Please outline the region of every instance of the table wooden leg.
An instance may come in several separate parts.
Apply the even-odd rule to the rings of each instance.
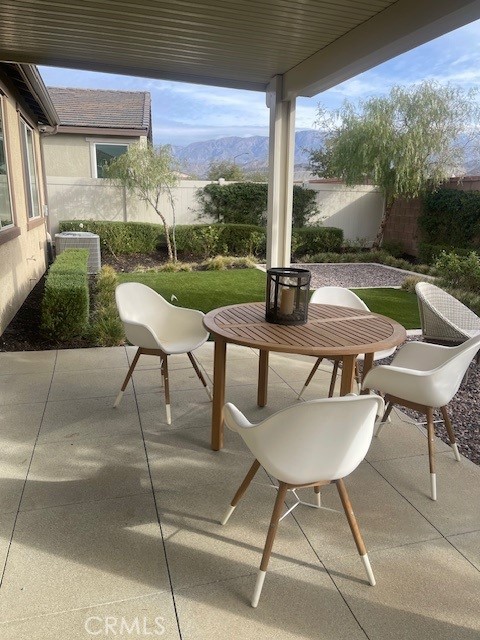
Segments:
[[[223,420],[223,409],[225,401],[225,383],[226,361],[226,342],[220,339],[216,339],[214,349],[214,373],[213,390],[212,413],[211,444],[212,450],[217,451],[223,448],[223,433],[224,429]]]
[[[265,350],[260,350],[259,357],[259,372],[258,379],[257,402],[258,406],[262,407],[266,406],[267,402],[268,374],[269,352]]]
[[[364,359],[361,380],[363,386],[363,381],[368,372],[372,369],[373,365],[374,357],[374,353],[366,353]],[[362,388],[361,394],[368,394],[369,390],[367,389],[363,390]]]
[[[342,373],[341,379],[340,396],[346,395],[352,392],[354,385],[355,369],[355,365],[356,355],[349,355],[347,356],[343,356]]]

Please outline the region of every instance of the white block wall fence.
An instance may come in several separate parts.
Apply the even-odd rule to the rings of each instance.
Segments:
[[[58,231],[59,222],[63,220],[87,219],[118,221],[149,222],[159,222],[159,218],[151,207],[133,197],[127,195],[122,187],[116,187],[101,179],[61,177],[47,176],[47,182],[50,222],[50,233],[54,236]],[[343,229],[346,240],[354,241],[361,239],[370,242],[374,239],[383,211],[383,197],[374,187],[367,185],[350,187],[334,182],[304,182],[303,186],[316,191],[319,213],[314,221],[321,222],[326,226],[334,226]],[[182,180],[172,192],[175,204],[176,224],[193,224],[199,222],[198,215],[200,209],[196,197],[197,190],[211,183],[207,181]],[[172,223],[172,209],[168,196],[163,196],[161,205],[166,214],[168,222]]]

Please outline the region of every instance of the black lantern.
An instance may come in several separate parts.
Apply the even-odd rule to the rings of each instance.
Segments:
[[[296,268],[273,268],[267,270],[266,307],[266,322],[288,325],[306,324],[308,315],[309,288],[311,275],[309,270]]]

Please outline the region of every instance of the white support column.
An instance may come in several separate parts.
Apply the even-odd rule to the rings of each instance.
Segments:
[[[295,138],[295,97],[288,100],[283,100],[283,76],[275,76],[269,85],[267,92],[267,106],[270,110],[269,151],[268,211],[267,232],[267,267],[290,267],[293,188],[293,181]]]

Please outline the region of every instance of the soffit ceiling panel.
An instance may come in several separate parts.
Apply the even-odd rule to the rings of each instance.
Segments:
[[[416,0],[256,0],[85,0],[81,2],[38,0],[0,0],[0,60],[105,71],[160,78],[263,90],[273,76],[293,70],[363,26],[370,24],[394,7],[443,6],[455,8],[480,3],[463,0]],[[408,20],[415,20],[415,10]]]

